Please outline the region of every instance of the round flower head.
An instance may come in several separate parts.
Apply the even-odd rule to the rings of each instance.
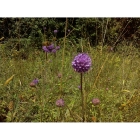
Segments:
[[[58,30],[54,30],[54,34],[57,34]]]
[[[62,99],[60,99],[56,101],[56,106],[60,107],[64,106],[64,100]]]
[[[53,49],[54,51],[54,45],[52,44],[49,46],[47,46],[48,52],[52,52]]]
[[[45,52],[49,52],[49,51],[46,46],[43,46],[42,48]]]
[[[92,101],[93,105],[95,105],[95,106],[99,104],[100,104],[100,100],[98,98],[94,98]]]
[[[72,62],[72,66],[75,70],[76,71],[80,73],[88,71],[91,66],[91,59],[88,55],[84,53],[80,53],[79,55],[75,56],[74,60]]]
[[[36,84],[38,84],[39,80],[35,78],[32,82]]]

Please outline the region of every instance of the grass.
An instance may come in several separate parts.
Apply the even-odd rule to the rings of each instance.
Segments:
[[[71,63],[74,57],[77,53],[76,48],[69,46],[66,39],[65,46],[65,51],[62,46],[55,56],[49,53],[47,60],[43,50],[36,50],[30,51],[28,59],[14,58],[7,57],[6,53],[1,46],[0,55],[1,55],[0,62],[0,78],[1,76],[0,85],[0,121],[7,122],[82,122],[82,115],[81,94],[78,87],[80,84],[80,75],[73,70]],[[92,48],[82,48],[85,53],[87,51],[92,60],[92,67],[87,73],[83,74],[83,91],[86,96],[86,122],[140,122],[140,79],[139,81],[140,74],[140,58],[137,52],[139,52],[132,46],[120,46],[125,49],[114,53],[109,53],[103,49],[102,51]],[[64,98],[65,103],[65,107],[58,107],[55,105],[56,99]],[[39,84],[34,88],[29,85],[31,81],[36,78],[39,78]],[[93,98],[100,98],[100,104],[95,107],[92,103]],[[9,83],[5,84],[6,80],[10,78]]]

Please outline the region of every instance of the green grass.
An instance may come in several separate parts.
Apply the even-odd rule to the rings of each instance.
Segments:
[[[6,52],[1,49],[0,52],[1,57],[0,60],[0,78],[1,76],[0,85],[0,121],[13,122],[82,122],[81,99],[81,94],[78,88],[80,84],[80,74],[74,71],[71,65],[71,63],[75,55],[77,55],[76,48],[71,48],[66,44],[65,50],[62,48],[58,51],[56,57],[49,53],[46,61],[45,56],[43,50],[35,50],[29,53],[28,59],[23,60],[23,59],[17,57],[15,58],[7,57]],[[136,49],[129,49],[133,46],[128,46],[124,47],[126,51],[122,51],[114,53],[109,53],[103,50],[102,54],[99,50],[91,48],[85,49],[88,53],[92,60],[92,67],[88,72],[84,74],[84,92],[87,96],[87,102],[86,115],[87,122],[140,122],[140,78],[140,58],[138,54]],[[55,105],[56,99],[63,98],[65,102],[65,107],[60,108]],[[29,84],[35,78],[39,78],[39,83],[36,88],[32,88]],[[92,104],[92,98],[99,98],[101,102],[97,107]],[[5,84],[6,80],[10,78],[13,74],[14,75],[13,79],[6,85]],[[58,77],[58,74],[62,74],[61,78]],[[62,65],[63,63],[63,72],[62,69]],[[62,57],[64,62],[62,63]],[[62,56],[64,55],[64,59]]]

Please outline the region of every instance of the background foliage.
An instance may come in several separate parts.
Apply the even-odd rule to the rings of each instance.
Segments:
[[[68,18],[68,28],[71,32],[70,36],[68,37],[75,41],[81,38],[86,39],[94,46],[101,44],[115,45],[123,41],[129,42],[130,41],[135,42],[135,46],[136,44],[137,48],[140,41],[139,39],[140,33],[140,19],[138,18]],[[1,18],[0,21],[0,36],[6,38],[4,39],[15,38],[27,38],[31,40],[32,47],[33,46],[39,47],[44,39],[52,39],[53,35],[54,36],[53,32],[56,28],[58,31],[57,38],[60,39],[64,36],[65,18]],[[45,38],[44,37],[43,35],[45,35]]]

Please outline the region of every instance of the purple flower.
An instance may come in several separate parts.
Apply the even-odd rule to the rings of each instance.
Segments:
[[[32,82],[36,84],[38,84],[39,80],[35,78]]]
[[[92,101],[93,105],[95,105],[95,106],[99,104],[100,104],[100,100],[98,98],[94,98]]]
[[[56,53],[56,49],[54,49],[50,52],[55,53]]]
[[[75,71],[80,73],[88,71],[91,66],[91,59],[88,55],[84,53],[80,53],[79,55],[75,56],[74,60],[72,62],[72,66],[75,70]]]
[[[56,48],[54,49],[59,50],[60,48],[60,46],[56,46]]]
[[[51,51],[55,48],[53,44],[49,45],[51,46],[47,46],[48,51],[51,52],[53,52]]]
[[[54,34],[57,34],[58,30],[54,30]]]
[[[39,80],[35,78],[30,84],[31,87],[36,87],[37,83],[38,85]]]
[[[79,89],[81,89],[81,86],[78,86]]]
[[[49,51],[46,46],[43,46],[42,48],[45,52],[49,52]]]
[[[55,48],[53,44],[50,44],[52,45],[45,47],[47,46],[43,46],[42,49],[46,52],[50,52],[48,53],[54,52],[52,53],[56,52]]]
[[[68,29],[68,32],[70,32],[70,29]]]
[[[60,99],[56,101],[56,106],[60,107],[64,106],[64,100],[62,99]]]

